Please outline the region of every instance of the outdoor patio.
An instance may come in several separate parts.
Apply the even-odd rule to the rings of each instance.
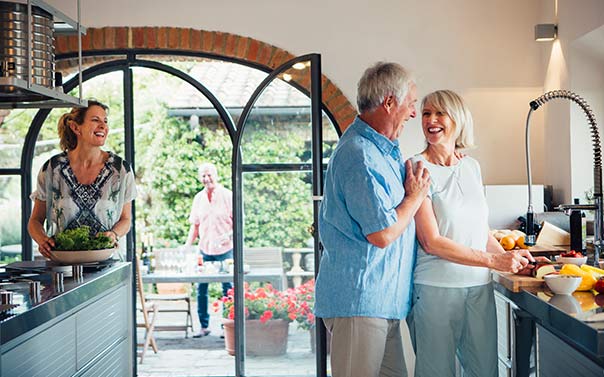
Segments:
[[[150,347],[146,353],[143,364],[138,364],[138,376],[145,377],[169,377],[218,376],[235,376],[235,358],[227,354],[224,345],[224,340],[220,337],[222,333],[220,315],[212,312],[210,324],[211,335],[201,338],[194,338],[190,335],[185,339],[183,331],[177,332],[164,331],[154,333],[160,351],[155,355]],[[298,330],[295,323],[291,323],[289,327],[288,347],[286,355],[275,357],[256,357],[248,356],[246,360],[246,375],[253,376],[315,376],[315,354],[311,352],[309,331]],[[161,313],[158,318],[157,323],[163,325],[182,324],[184,320],[183,313]],[[199,323],[194,312],[194,328],[199,330]],[[162,302],[162,307],[179,304]],[[142,333],[140,329],[137,336],[142,339]],[[191,304],[196,308],[196,301]]]

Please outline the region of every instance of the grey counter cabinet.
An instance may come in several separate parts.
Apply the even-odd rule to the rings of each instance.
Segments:
[[[514,353],[515,335],[513,323],[513,311],[515,306],[512,302],[496,291],[494,292],[495,296],[497,319],[497,335],[498,357],[498,365],[499,377],[511,377],[515,375],[514,370],[514,366],[515,358]]]
[[[29,330],[0,346],[0,377],[52,377],[109,376],[124,377],[132,375],[133,366],[131,282],[127,278],[116,285],[90,298],[39,326]]]
[[[593,309],[587,312],[577,312],[580,305],[575,296],[568,296],[566,300],[551,301],[554,297],[565,298],[553,295],[545,288],[523,289],[519,292],[511,292],[501,285],[495,283],[495,295],[497,311],[498,337],[499,376],[528,377],[553,377],[568,376],[587,377],[604,376],[604,321],[595,322],[585,320],[586,316],[594,315],[592,310],[601,313],[601,308]],[[562,305],[561,302],[569,302],[577,305]]]

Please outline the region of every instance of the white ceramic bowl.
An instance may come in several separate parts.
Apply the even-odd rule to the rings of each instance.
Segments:
[[[98,262],[106,260],[111,257],[116,248],[112,248],[110,249],[93,250],[81,251],[51,251],[51,259],[56,262],[63,264],[78,264],[85,263]]]
[[[556,294],[566,295],[570,295],[575,291],[582,281],[582,277],[578,276],[555,274],[550,274],[543,277],[545,281],[550,290]]]
[[[573,258],[574,257],[563,257],[559,255],[557,255],[556,257],[555,255],[556,262],[564,264],[574,264],[580,266],[586,263],[587,262],[587,258],[586,256]]]

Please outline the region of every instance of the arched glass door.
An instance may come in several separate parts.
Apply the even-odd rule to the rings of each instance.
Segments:
[[[322,153],[323,115],[321,110],[320,55],[307,55],[292,60],[275,69],[256,89],[239,118],[233,152],[235,284],[236,366],[238,375],[260,376],[281,375],[325,375],[326,359],[323,349],[324,331],[317,332],[313,314],[315,262],[319,258],[318,241],[312,229],[317,217],[318,203],[322,194]],[[259,281],[246,281],[245,274],[255,269],[266,271],[266,279]],[[308,356],[292,364],[291,353]],[[289,98],[289,107],[280,106],[284,98]],[[272,358],[271,366],[267,369],[266,357]],[[267,108],[280,109],[276,111],[266,112]],[[268,212],[259,209],[270,208]]]
[[[286,357],[278,358],[283,367],[274,366],[275,359],[267,361],[245,352],[243,319],[236,325],[237,343],[235,359],[219,371],[201,373],[205,375],[263,375],[290,370],[296,375],[325,375],[326,355],[323,349],[324,333],[310,343],[316,328],[312,315],[314,265],[318,260],[318,240],[312,230],[321,193],[322,152],[324,145],[321,134],[328,135],[330,145],[337,139],[334,125],[329,117],[320,110],[320,57],[316,54],[297,58],[270,73],[262,72],[253,79],[261,85],[249,92],[247,104],[228,103],[226,94],[220,92],[220,82],[211,88],[195,77],[195,63],[163,61],[156,53],[149,59],[140,59],[141,55],[125,51],[118,54],[116,59],[93,66],[84,72],[84,93],[110,105],[109,116],[112,128],[107,147],[129,160],[136,171],[139,196],[136,201],[134,223],[127,240],[129,261],[140,247],[143,234],[153,233],[156,246],[174,247],[183,244],[182,217],[188,217],[189,201],[200,188],[195,169],[202,159],[210,159],[218,165],[223,184],[234,191],[235,295],[235,313],[246,313],[243,297],[245,272],[255,268],[249,275],[253,290],[269,283],[280,291],[281,302],[296,300],[296,307],[286,312],[287,334]],[[21,169],[31,173],[23,177],[22,192],[28,196],[42,160],[58,151],[55,131],[57,118],[66,109],[53,109],[30,114],[33,119],[24,143],[22,158],[26,163]],[[278,261],[271,272],[263,276],[258,273],[263,267],[255,267],[250,248],[262,252],[272,249]],[[22,243],[26,246],[25,259],[31,259],[31,240],[26,236]],[[76,94],[74,78],[66,83],[66,88]],[[179,94],[188,100],[182,107],[176,100]],[[30,203],[23,203],[23,213],[31,213]],[[311,352],[313,343],[319,344],[316,354]],[[292,359],[298,360],[292,370]]]

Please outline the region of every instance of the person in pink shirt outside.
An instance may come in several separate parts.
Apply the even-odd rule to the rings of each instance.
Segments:
[[[199,179],[205,188],[195,196],[189,218],[191,224],[186,243],[189,247],[199,238],[198,245],[204,262],[217,261],[222,261],[233,258],[233,252],[232,229],[233,225],[232,206],[232,192],[219,183],[216,166],[211,163],[202,163],[199,168]],[[200,333],[195,333],[193,337],[201,337],[209,335],[208,290],[208,283],[198,283],[197,307],[201,328]],[[231,283],[226,282],[222,284],[223,295],[227,295],[227,291],[232,287]]]

